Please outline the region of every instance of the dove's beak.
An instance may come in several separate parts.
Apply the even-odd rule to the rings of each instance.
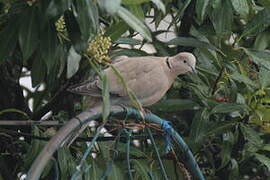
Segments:
[[[195,68],[190,65],[189,65],[193,73],[197,74],[197,72]]]

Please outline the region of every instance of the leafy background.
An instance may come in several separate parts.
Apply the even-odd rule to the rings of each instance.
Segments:
[[[82,81],[93,75],[94,71],[89,64],[89,60],[104,62],[108,57],[127,56],[170,56],[182,51],[194,52],[198,60],[197,68],[198,74],[191,74],[177,79],[172,88],[162,100],[151,108],[152,112],[163,118],[169,119],[178,132],[182,134],[195,155],[207,179],[269,179],[270,162],[269,155],[270,109],[269,46],[270,4],[268,0],[140,0],[31,0],[27,1],[15,0],[0,0],[0,120],[26,120],[30,119],[38,121],[48,112],[52,114],[49,118],[63,123],[76,114],[86,108],[88,100],[67,92],[66,87]],[[53,135],[58,127],[36,126],[1,126],[0,143],[0,179],[16,179],[25,174],[45,143],[44,139]],[[79,175],[89,179],[99,179],[107,176],[111,179],[126,179],[128,171],[123,157],[126,153],[127,139],[123,140],[117,138],[113,141],[99,141],[95,151],[97,158],[88,157],[89,170]],[[69,148],[61,148],[47,166],[42,175],[43,179],[59,178],[66,179],[75,176],[76,167],[86,148],[88,143],[75,141]],[[138,147],[131,145],[132,168],[136,174],[133,179],[161,179],[161,175],[152,149],[146,140],[140,140],[141,145]],[[161,152],[164,163],[171,179],[182,179],[186,174],[177,165],[186,162],[179,151],[175,148],[176,155],[171,158],[166,156],[165,152]],[[168,29],[150,31],[144,22],[147,17],[156,28],[167,16],[171,17]],[[19,78],[31,75],[34,92],[19,84]],[[94,41],[105,49],[98,57],[88,49],[90,43]],[[177,38],[168,41],[159,39],[160,34],[171,32],[172,28]],[[151,45],[156,51],[150,54],[141,48],[146,44]],[[115,136],[131,134],[124,126]],[[164,149],[163,139],[156,136],[159,149]],[[90,129],[81,136],[93,135],[96,130]],[[33,100],[33,108],[29,109],[28,100]],[[137,134],[144,134],[144,128],[131,135]],[[135,39],[139,34],[144,38]],[[111,43],[110,50],[105,48]],[[23,90],[28,94],[23,97]]]

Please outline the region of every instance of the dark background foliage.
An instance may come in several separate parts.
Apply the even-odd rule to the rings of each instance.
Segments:
[[[270,97],[270,58],[269,45],[270,5],[269,0],[123,0],[0,0],[0,120],[32,120],[39,121],[46,113],[51,112],[49,119],[64,122],[86,108],[88,99],[66,92],[67,87],[86,79],[94,74],[86,55],[88,46],[100,33],[104,37],[111,37],[112,45],[108,53],[110,57],[125,56],[165,56],[174,55],[181,51],[189,51],[194,53],[198,60],[197,68],[199,74],[190,74],[178,78],[172,88],[162,100],[150,108],[152,112],[172,122],[174,128],[182,134],[195,155],[207,179],[264,179],[269,178],[270,163],[269,152],[270,113],[269,109]],[[34,159],[46,142],[40,137],[51,137],[58,127],[31,126],[0,126],[0,179],[15,179],[26,173]],[[110,179],[123,179],[127,177],[126,165],[123,161],[126,141],[100,141],[96,150],[97,158],[90,157],[87,161],[92,167],[84,174],[85,178],[99,179],[110,160],[109,167],[114,170],[106,172]],[[43,179],[59,178],[66,179],[74,175],[78,162],[86,148],[85,142],[75,142],[71,147],[60,149],[41,175]],[[130,153],[133,157],[133,167],[137,174],[134,179],[161,178],[152,148],[143,140],[139,149],[133,145]],[[172,179],[179,179],[183,174],[174,164],[186,162],[179,151],[175,148],[178,159],[171,160],[164,156],[164,163]],[[168,29],[151,30],[143,23],[147,17],[156,28],[167,16],[171,17]],[[31,76],[33,92],[19,84],[20,77]],[[159,35],[173,30],[176,35],[174,39],[167,41],[159,39]],[[140,48],[146,44],[151,45],[156,49],[156,53],[149,53]],[[157,143],[161,150],[164,145],[162,138],[157,137]],[[95,134],[93,130],[87,130],[83,136]],[[28,100],[33,100],[33,109],[29,108]],[[133,39],[139,33],[144,40]],[[119,153],[117,157],[112,151],[117,149]],[[132,48],[123,48],[123,43]],[[145,134],[141,129],[138,134]],[[27,92],[25,97],[23,91]]]

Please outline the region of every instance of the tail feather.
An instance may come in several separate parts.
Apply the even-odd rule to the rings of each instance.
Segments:
[[[101,89],[96,85],[97,80],[93,80],[95,81],[86,81],[82,83],[74,85],[68,88],[67,91],[77,94],[96,97],[101,97],[102,95]]]

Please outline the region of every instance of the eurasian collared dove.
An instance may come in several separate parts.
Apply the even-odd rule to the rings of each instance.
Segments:
[[[178,75],[183,74],[187,72],[195,70],[196,59],[192,53],[183,52],[171,57],[155,57],[151,56],[139,57],[130,57],[123,60],[113,65],[120,73],[124,79],[127,85],[135,94],[143,107],[149,106],[155,103],[161,99],[169,89]],[[104,71],[108,78],[109,82],[109,89],[111,100],[112,105],[122,104],[123,105],[130,106],[129,98],[123,85],[120,81],[118,77],[110,67],[104,70]],[[99,99],[99,103],[103,102],[102,101],[102,83],[97,76],[94,80],[85,82],[81,84],[72,87],[68,89],[70,91],[74,93],[95,97]]]

